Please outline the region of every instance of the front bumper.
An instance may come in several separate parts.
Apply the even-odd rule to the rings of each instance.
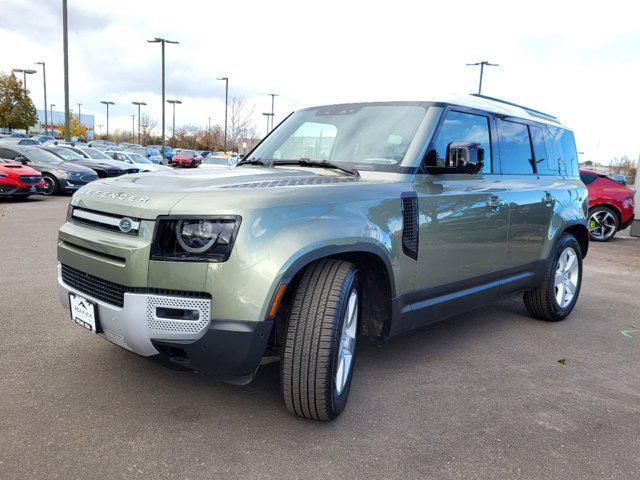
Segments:
[[[211,320],[212,300],[208,299],[149,293],[133,293],[125,292],[123,306],[119,307],[98,299],[83,288],[74,288],[63,280],[62,267],[58,266],[59,299],[64,308],[69,310],[69,294],[74,293],[90,300],[97,306],[98,335],[121,347],[143,356],[171,362],[187,368],[200,371],[234,383],[246,383],[251,380],[260,364],[271,330],[272,322],[253,322]],[[198,312],[197,320],[186,320],[166,315],[181,309]]]
[[[14,196],[31,195],[44,194],[43,187],[38,185],[31,185],[21,184],[17,185],[1,184],[0,187],[0,196]]]

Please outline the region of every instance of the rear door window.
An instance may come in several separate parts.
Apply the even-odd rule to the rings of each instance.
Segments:
[[[539,175],[552,175],[558,173],[550,171],[548,166],[547,155],[544,138],[543,131],[541,127],[530,124],[529,128],[533,147],[536,170]]]
[[[434,143],[437,156],[437,166],[445,166],[448,145],[453,142],[461,142],[472,141],[480,144],[484,150],[484,161],[482,172],[488,173],[491,172],[492,159],[490,135],[489,118],[485,116],[455,111],[449,111],[446,115],[445,119]]]
[[[530,175],[535,173],[534,163],[529,132],[528,126],[524,124],[503,120],[499,121],[499,131],[500,153],[502,169],[502,174],[511,174]]]

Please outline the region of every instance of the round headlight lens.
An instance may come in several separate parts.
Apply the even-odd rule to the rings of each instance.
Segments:
[[[221,229],[220,223],[207,220],[180,220],[176,226],[176,236],[179,244],[186,252],[193,253],[204,253],[214,246],[219,236]]]

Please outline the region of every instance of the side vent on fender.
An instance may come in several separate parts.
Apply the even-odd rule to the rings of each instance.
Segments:
[[[403,223],[402,238],[402,244],[403,252],[408,256],[416,260],[418,256],[419,230],[419,211],[417,194],[414,192],[405,192],[401,194],[402,206]]]

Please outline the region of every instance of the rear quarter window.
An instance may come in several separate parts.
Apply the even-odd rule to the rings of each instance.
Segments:
[[[571,131],[556,127],[549,126],[549,130],[550,130],[557,146],[560,156],[560,166],[561,172],[564,168],[564,173],[571,175],[578,175],[578,164],[577,151],[573,134]]]
[[[596,181],[597,180],[599,176],[594,174],[589,173],[581,172],[580,177],[582,181],[585,185],[589,185]]]

